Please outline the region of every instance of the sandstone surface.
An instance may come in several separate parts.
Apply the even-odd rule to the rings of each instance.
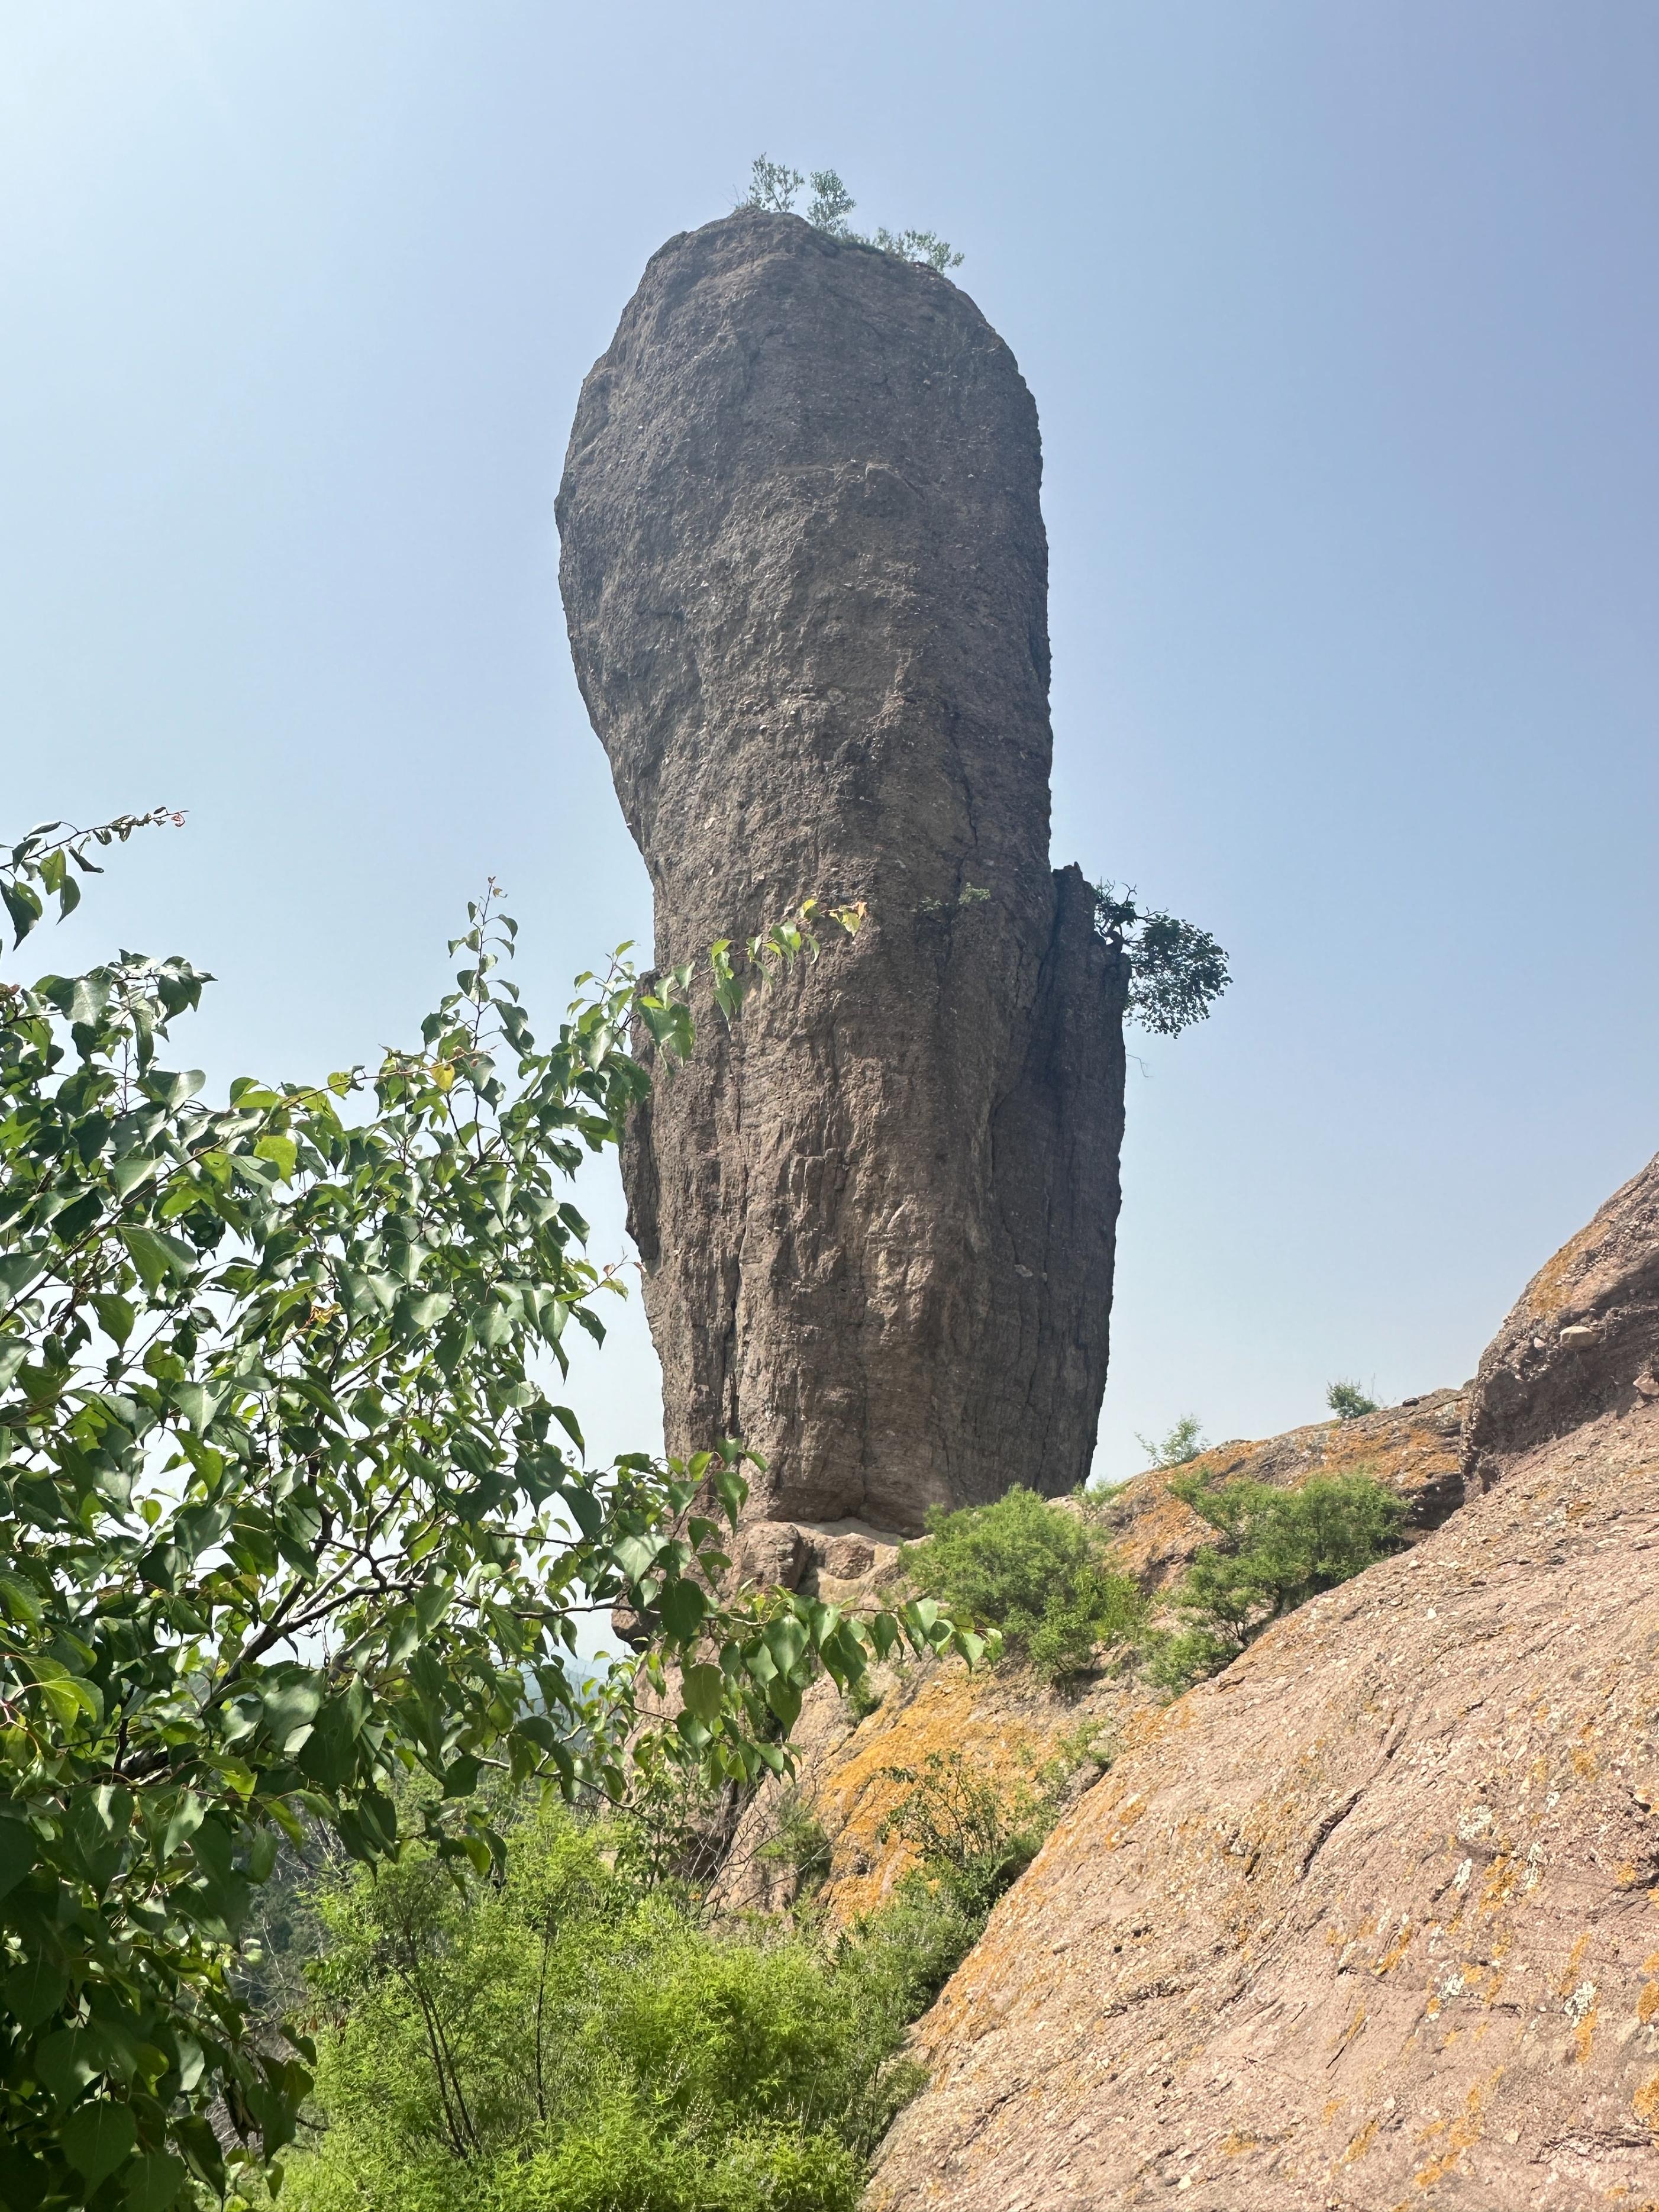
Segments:
[[[1659,1159],[1622,1187],[1534,1276],[1480,1362],[1472,1392],[1463,1464],[1464,1486],[1472,1496],[1492,1486],[1516,1453],[1566,1432],[1602,1407],[1627,1413],[1659,1398],[1654,1355],[1659,1351]]]
[[[1653,1278],[1650,1169],[1534,1281],[1482,1366],[1474,1414],[1479,1494],[1411,1548],[1286,1618],[1219,1676],[1162,1711],[1132,1716],[1113,1770],[1072,1808],[920,2030],[931,2083],[889,2136],[867,2202],[878,2212],[1091,2212],[1178,2202],[1210,2212],[1390,2212],[1407,2205],[1474,2212],[1573,2212],[1659,2205],[1659,1412],[1633,1382],[1658,1345],[1642,1304]],[[1540,1314],[1556,1332],[1494,1401],[1491,1377],[1538,1334]],[[1606,1356],[1559,1334],[1582,1312]]]
[[[763,1549],[789,1573],[822,1563],[824,1523],[914,1532],[930,1503],[986,1500],[1017,1480],[1058,1494],[1086,1475],[1106,1369],[1122,1110],[1124,965],[1095,933],[1091,895],[1079,870],[1049,868],[1047,582],[1036,412],[1011,352],[948,279],[785,217],[745,210],[663,247],[583,387],[559,498],[562,587],[578,678],[654,889],[659,964],[763,930],[805,895],[869,904],[866,927],[796,982],[750,1006],[729,1036],[706,1020],[695,1061],[658,1091],[623,1162],[673,1451],[738,1434],[767,1459],[751,1516],[796,1527]]]

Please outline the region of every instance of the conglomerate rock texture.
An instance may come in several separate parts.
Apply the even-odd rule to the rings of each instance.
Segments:
[[[654,888],[658,964],[691,960],[714,939],[758,933],[805,896],[868,903],[868,923],[815,967],[748,1007],[729,1036],[703,1022],[696,1060],[659,1091],[624,1158],[632,1229],[647,1268],[646,1306],[663,1365],[669,1449],[682,1451],[737,1434],[767,1459],[751,1513],[805,1532],[770,1546],[787,1573],[805,1571],[826,1521],[911,1531],[931,1503],[986,1500],[1017,1480],[1058,1494],[1086,1474],[1106,1368],[1122,1109],[1122,962],[1095,933],[1091,894],[1078,870],[1050,871],[1046,558],[1036,410],[1011,354],[967,296],[944,277],[784,217],[745,210],[663,246],[583,387],[559,499],[562,589],[578,678]]]
[[[1659,1254],[1650,1168],[1534,1280],[1482,1367],[1470,1424],[1487,1419],[1473,1499],[1411,1548],[1287,1617],[1224,1673],[1164,1710],[1131,1717],[1115,1765],[1067,1814],[920,2029],[931,2082],[889,2136],[867,2201],[878,2212],[1090,2212],[1180,2202],[1200,2212],[1389,2212],[1407,2205],[1479,2212],[1577,2212],[1659,2203],[1659,1407],[1634,1384],[1659,1348],[1659,1314],[1644,1304]],[[1499,1365],[1516,1381],[1496,1417],[1491,1377]]]

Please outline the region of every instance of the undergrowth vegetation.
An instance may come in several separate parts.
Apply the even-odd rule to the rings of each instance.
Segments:
[[[1285,1491],[1248,1480],[1215,1485],[1199,1476],[1175,1477],[1169,1487],[1217,1531],[1217,1540],[1198,1551],[1175,1595],[1175,1606],[1188,1625],[1154,1639],[1147,1668],[1153,1680],[1176,1690],[1221,1669],[1273,1622],[1321,1592],[1333,1588],[1401,1547],[1404,1509],[1397,1496],[1369,1474],[1315,1478],[1296,1491]]]
[[[1016,1487],[992,1504],[949,1512],[936,1507],[928,1513],[927,1539],[901,1550],[900,1561],[914,1586],[977,1622],[1000,1629],[1006,1654],[1023,1660],[1049,1682],[1058,1682],[1087,1670],[1098,1647],[1132,1640],[1143,1624],[1145,1604],[1135,1582],[1113,1565],[1109,1538],[1086,1510],[1058,1508],[1027,1488]]]
[[[918,1857],[882,1910],[833,1933],[811,1912],[713,1921],[690,1885],[650,1873],[617,1823],[584,1818],[556,1803],[527,1805],[502,1826],[509,1845],[501,1870],[464,1881],[419,1845],[397,1863],[325,1874],[314,1895],[323,1951],[309,1966],[319,2065],[307,2142],[289,2161],[282,2202],[307,2212],[853,2212],[876,2143],[921,2077],[903,2053],[904,2033],[976,1939],[994,1900],[1030,1860],[1053,1817],[1052,1790],[991,1783],[947,1757],[914,1776],[892,1818]],[[777,1855],[817,1866],[828,1850],[811,1812],[791,1797]]]
[[[1112,1646],[1134,1655],[1148,1680],[1173,1692],[1221,1669],[1278,1618],[1401,1547],[1404,1507],[1392,1491],[1365,1472],[1314,1479],[1295,1491],[1182,1470],[1199,1451],[1196,1420],[1185,1419],[1149,1452],[1174,1495],[1192,1508],[1213,1531],[1164,1602],[1180,1625],[1158,1620],[1137,1583],[1117,1565],[1110,1536],[1111,1493],[1089,1493],[1058,1504],[1018,1487],[989,1505],[930,1513],[927,1539],[901,1550],[901,1563],[914,1586],[1001,1636],[1006,1656],[1025,1663],[1052,1686],[1073,1681],[1093,1670]]]

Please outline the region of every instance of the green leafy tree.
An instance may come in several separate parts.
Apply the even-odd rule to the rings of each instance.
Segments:
[[[785,165],[770,161],[763,153],[752,162],[750,185],[738,204],[775,213],[792,213],[802,187],[810,184],[812,194],[805,219],[830,235],[928,266],[942,274],[963,263],[964,255],[932,230],[908,228],[895,233],[882,226],[870,235],[854,230],[849,219],[857,204],[836,171],[814,171],[805,177]]]
[[[1353,1420],[1379,1410],[1378,1403],[1364,1393],[1358,1382],[1351,1380],[1338,1380],[1328,1385],[1325,1401],[1329,1408],[1341,1421]]]
[[[951,1608],[999,1632],[1006,1652],[1024,1660],[1046,1679],[1056,1681],[1087,1669],[1097,1648],[1134,1635],[1143,1613],[1138,1585],[1112,1565],[1109,1541],[1087,1515],[1058,1506],[1018,1486],[990,1504],[949,1512],[936,1507],[928,1513],[927,1540],[901,1548],[900,1560],[914,1585]]]
[[[1128,963],[1129,987],[1125,1018],[1152,1033],[1173,1036],[1205,1018],[1231,981],[1226,953],[1210,933],[1165,912],[1139,906],[1134,890],[1108,882],[1095,887],[1097,927],[1103,940],[1123,951]]]
[[[471,911],[459,977],[411,1048],[317,1086],[234,1082],[222,1107],[160,1055],[210,980],[184,960],[122,956],[79,975],[0,982],[0,2201],[16,2208],[88,2205],[164,2212],[192,2180],[214,2191],[281,2149],[311,2083],[311,2042],[254,2032],[233,1969],[234,1948],[282,1844],[315,1826],[368,1865],[394,1861],[408,1836],[403,1777],[427,1776],[417,1832],[439,1865],[499,1867],[504,1845],[477,1787],[486,1774],[549,1779],[568,1795],[620,1796],[631,1760],[686,1765],[713,1787],[787,1768],[785,1735],[819,1668],[846,1686],[896,1643],[978,1653],[930,1603],[857,1621],[806,1599],[729,1591],[723,1536],[746,1494],[738,1446],[663,1466],[640,1454],[590,1469],[575,1417],[551,1392],[571,1325],[603,1337],[597,1304],[617,1283],[584,1255],[585,1225],[563,1189],[584,1155],[614,1144],[648,1079],[625,1045],[637,1018],[672,1061],[693,1048],[690,969],[647,989],[619,957],[543,1042],[501,969],[515,933],[490,896]],[[0,854],[0,893],[21,943],[53,899],[67,912],[97,851],[159,815],[78,833],[49,823]],[[713,990],[724,1012],[815,946],[810,907],[761,939],[710,948]],[[580,1616],[622,1600],[661,1624],[655,1649],[594,1687],[571,1661]]]
[[[1401,1547],[1405,1509],[1394,1492],[1366,1474],[1315,1478],[1291,1492],[1244,1480],[1214,1485],[1196,1475],[1174,1480],[1170,1488],[1217,1531],[1218,1540],[1198,1552],[1176,1591],[1175,1603],[1188,1625],[1155,1648],[1150,1671],[1167,1686],[1180,1688],[1224,1667],[1272,1623],[1319,1593],[1334,1587]]]

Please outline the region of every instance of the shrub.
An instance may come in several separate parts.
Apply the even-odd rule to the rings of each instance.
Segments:
[[[1024,1658],[1047,1680],[1058,1681],[1087,1669],[1097,1646],[1122,1640],[1138,1631],[1145,1608],[1137,1585],[1112,1567],[1106,1536],[1085,1517],[1057,1508],[1028,1489],[1017,1486],[990,1504],[950,1512],[937,1507],[929,1512],[926,1540],[901,1549],[901,1563],[918,1589],[1001,1632],[1006,1651]]]
[[[418,1845],[398,1863],[332,1881],[322,1897],[330,1948],[312,1975],[330,2020],[319,2034],[317,2101],[325,2131],[317,2148],[290,2160],[282,2202],[309,2212],[853,2212],[868,2154],[919,2078],[897,2054],[916,2000],[918,1914],[908,1906],[904,1935],[873,1923],[830,1944],[758,1921],[721,1931],[702,1924],[689,1898],[670,1887],[644,1888],[616,1869],[612,1832],[553,1806],[526,1813],[509,1826],[505,1876],[462,1888]]]
[[[1329,1385],[1326,1394],[1326,1404],[1340,1420],[1351,1420],[1380,1410],[1377,1402],[1364,1393],[1356,1382],[1339,1379]]]
[[[752,162],[750,185],[737,204],[775,213],[791,213],[803,185],[810,184],[812,194],[805,219],[830,235],[849,243],[870,246],[903,259],[922,264],[942,274],[962,263],[965,256],[932,231],[909,228],[896,234],[881,226],[871,235],[853,230],[849,218],[857,204],[839,174],[832,169],[813,172],[806,178],[787,165],[770,161],[763,153]]]
[[[798,1898],[811,1898],[830,1875],[833,1856],[831,1841],[818,1818],[795,1788],[785,1791],[779,1804],[774,1832],[756,1855],[763,1862],[792,1869],[796,1875]]]
[[[1125,1018],[1152,1033],[1173,1036],[1206,1018],[1231,981],[1227,955],[1212,933],[1166,912],[1139,907],[1134,890],[1109,882],[1095,886],[1097,930],[1104,940],[1126,955],[1130,978]]]
[[[921,1769],[886,1768],[884,1773],[908,1785],[906,1795],[883,1820],[882,1836],[899,1835],[910,1842],[927,1875],[948,1889],[969,1918],[981,1924],[994,1901],[1036,1856],[1053,1820],[1053,1787],[1040,1793],[1026,1781],[1000,1781],[979,1770],[961,1750],[929,1753]]]
[[[1343,1477],[1316,1477],[1294,1492],[1243,1480],[1215,1487],[1195,1477],[1177,1478],[1170,1487],[1218,1531],[1218,1541],[1198,1552],[1174,1600],[1189,1626],[1159,1642],[1149,1670],[1165,1687],[1180,1688],[1222,1668],[1274,1620],[1323,1590],[1334,1587],[1400,1547],[1404,1508],[1385,1485],[1361,1472]]]
[[[1182,1416],[1160,1441],[1136,1433],[1136,1441],[1147,1455],[1149,1468],[1163,1471],[1188,1464],[1199,1456],[1205,1448],[1200,1420],[1194,1415]]]

